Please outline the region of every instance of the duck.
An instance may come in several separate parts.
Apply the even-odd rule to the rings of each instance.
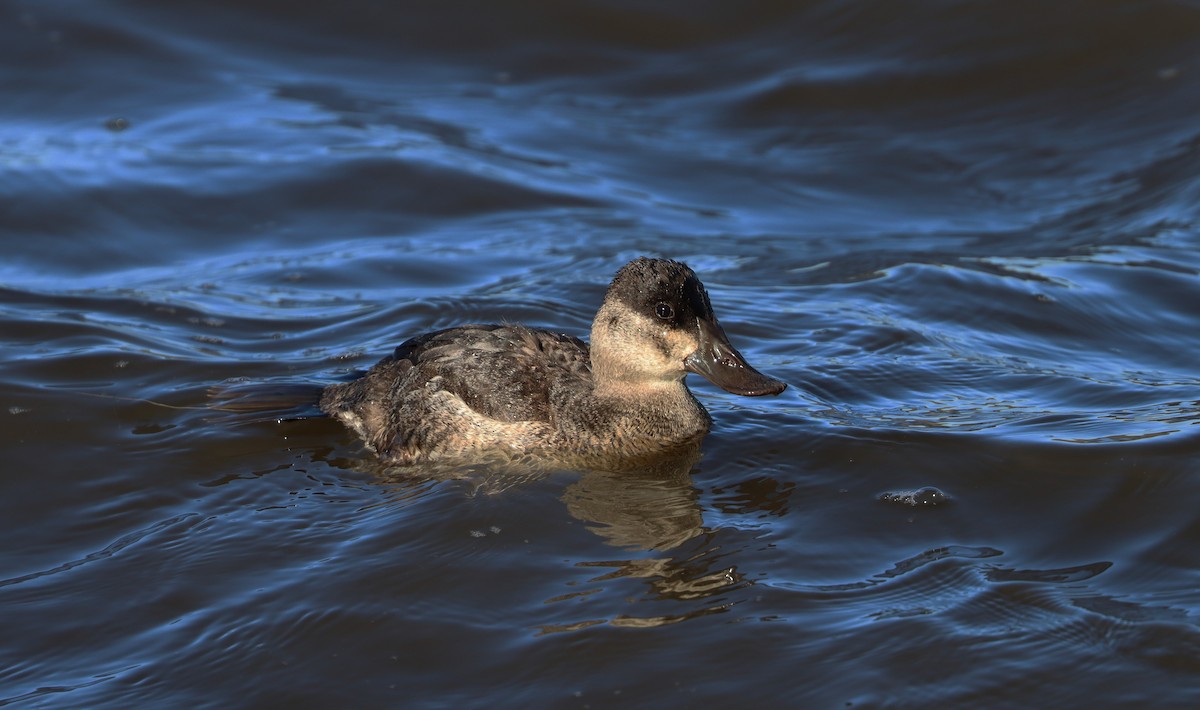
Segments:
[[[325,386],[318,407],[356,432],[383,464],[400,466],[481,460],[495,455],[510,460],[530,458],[593,463],[643,459],[695,447],[711,428],[712,418],[684,382],[689,373],[698,374],[729,393],[744,396],[780,395],[788,385],[754,369],[732,345],[713,312],[707,291],[693,270],[678,260],[642,257],[625,264],[613,278],[592,323],[589,343],[568,334],[516,324],[469,324],[430,332],[408,339],[357,379]]]

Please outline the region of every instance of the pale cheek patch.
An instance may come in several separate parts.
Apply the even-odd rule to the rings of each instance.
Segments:
[[[694,351],[698,345],[694,337],[677,329],[664,327],[662,322],[631,311],[626,311],[619,314],[612,314],[616,324],[597,318],[597,323],[605,325],[604,329],[594,335],[605,341],[611,352],[619,355],[623,367],[630,371],[640,371],[655,376],[674,375],[683,370],[683,360]],[[597,344],[593,341],[593,350]]]
[[[698,345],[695,338],[688,333],[673,329],[663,329],[662,339],[666,346],[666,353],[669,359],[675,362],[680,363],[697,349]]]

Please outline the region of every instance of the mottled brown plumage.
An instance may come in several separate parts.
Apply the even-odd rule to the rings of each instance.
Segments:
[[[714,316],[703,286],[687,266],[670,260],[638,259],[619,270],[592,325],[591,346],[574,337],[517,325],[467,325],[425,334],[406,341],[358,380],[326,387],[319,406],[357,431],[385,462],[400,464],[445,460],[465,461],[496,453],[507,458],[537,457],[563,461],[601,463],[655,455],[692,445],[708,431],[711,419],[683,382],[687,371],[698,372],[731,392],[747,395],[778,394],[786,386],[751,369],[729,343]]]

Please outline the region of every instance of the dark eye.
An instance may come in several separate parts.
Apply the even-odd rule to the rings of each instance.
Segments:
[[[670,305],[663,302],[657,304],[655,311],[658,317],[665,320],[670,320],[674,315],[674,311]]]

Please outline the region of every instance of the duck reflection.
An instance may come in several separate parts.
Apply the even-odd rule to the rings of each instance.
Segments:
[[[455,467],[379,467],[361,459],[330,459],[331,463],[363,470],[364,463],[386,491],[387,504],[412,504],[443,482],[456,481],[469,487],[470,495],[520,495],[520,488],[557,476],[578,476],[564,487],[560,497],[569,514],[607,545],[626,552],[573,562],[576,568],[595,570],[583,587],[545,600],[559,609],[558,603],[579,599],[620,580],[640,580],[646,592],[627,599],[629,613],[540,624],[539,634],[572,631],[599,624],[628,627],[661,626],[728,610],[733,605],[727,594],[750,583],[726,559],[728,552],[704,541],[711,531],[705,527],[699,492],[691,478],[701,457],[699,442],[692,446],[656,458],[625,462],[620,466],[562,468],[562,464],[527,460],[519,466],[510,461]]]
[[[692,485],[691,472],[701,456],[698,443],[659,457],[627,461],[618,466],[591,469],[583,462],[572,470],[581,472],[579,478],[565,488],[562,497],[569,513],[607,543],[620,548],[643,550],[670,550],[703,532],[703,521],[697,491]],[[561,462],[526,459],[519,462],[500,460],[463,466],[434,466],[416,467],[371,466],[372,473],[391,490],[406,491],[424,482],[458,480],[469,484],[472,495],[493,495],[565,472]]]
[[[699,458],[699,446],[681,455],[655,461],[647,461],[625,470],[588,470],[565,490],[562,497],[570,513],[606,542],[617,547],[650,550],[669,550],[702,533],[703,522],[697,491],[693,486],[690,473]]]

